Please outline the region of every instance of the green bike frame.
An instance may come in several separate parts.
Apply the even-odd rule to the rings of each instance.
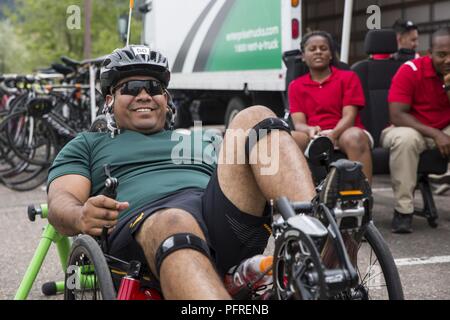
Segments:
[[[40,242],[37,248],[18,289],[15,296],[14,300],[26,300],[31,289],[42,266],[44,260],[52,243],[56,244],[58,254],[63,272],[66,273],[68,257],[71,246],[71,242],[69,238],[61,235],[49,223],[43,230]],[[48,215],[48,209],[47,204],[41,204],[40,206],[42,213],[41,215],[42,219],[47,219]],[[60,293],[64,291],[64,281],[55,282],[56,288],[56,292]]]

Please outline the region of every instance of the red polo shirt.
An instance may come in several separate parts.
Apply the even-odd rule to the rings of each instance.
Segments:
[[[342,117],[342,111],[344,106],[352,105],[362,108],[365,104],[365,99],[362,87],[358,76],[352,71],[339,69],[331,67],[332,74],[321,84],[312,80],[309,73],[291,82],[288,90],[290,109],[291,113],[301,112],[305,114],[308,126],[320,126],[321,130],[334,129]],[[364,128],[362,123],[358,114],[355,120],[355,127]]]
[[[391,87],[389,92],[388,101],[402,103],[410,105],[410,114],[412,115],[422,123],[430,127],[438,129],[442,129],[450,124],[450,101],[443,87],[443,80],[440,79],[434,69],[430,56],[425,56],[407,62],[401,66],[392,80]]]

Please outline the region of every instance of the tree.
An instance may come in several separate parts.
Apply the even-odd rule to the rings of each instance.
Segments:
[[[52,62],[59,61],[60,55],[66,55],[72,58],[81,60],[83,58],[84,14],[84,0],[38,0],[16,0],[16,12],[8,14],[12,24],[23,39],[26,50],[30,54],[23,64],[29,71],[38,67],[48,67]],[[129,4],[128,0],[94,0],[92,4],[92,20],[91,24],[92,48],[92,57],[102,56],[123,45],[119,38],[117,30],[117,23],[119,15],[128,13]],[[130,43],[139,43],[141,30],[140,16],[135,8],[132,24],[132,38]],[[79,28],[68,28],[68,21],[73,13],[68,11],[69,6],[79,6],[82,17],[80,17],[81,24]]]
[[[14,28],[9,21],[1,21],[0,24],[0,74],[7,73],[25,73],[28,71],[26,67],[18,62],[23,61],[29,59],[26,48],[22,40]]]
[[[92,38],[91,39],[92,32],[91,28],[92,14],[92,0],[84,0],[85,18],[84,42],[84,51],[83,56],[86,60],[87,59],[91,58],[91,54]]]

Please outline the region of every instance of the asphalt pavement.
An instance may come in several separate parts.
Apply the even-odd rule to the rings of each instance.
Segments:
[[[390,233],[390,224],[393,211],[393,197],[388,176],[376,176],[373,185],[375,201],[373,216],[374,221],[389,245],[398,267],[403,286],[406,299],[450,299],[450,191],[443,195],[435,196],[436,204],[440,215],[438,229],[429,228],[426,219],[415,217],[413,223],[414,233],[405,235],[399,235]],[[30,222],[27,217],[26,210],[28,204],[38,204],[46,201],[45,191],[41,188],[28,192],[14,192],[0,185],[0,201],[2,205],[0,209],[0,241],[2,248],[0,252],[0,299],[13,299],[16,291],[37,246],[44,226],[46,222],[38,217],[35,222]],[[63,276],[54,245],[50,250],[30,294],[29,299],[62,299],[62,295],[49,298],[40,293],[42,284],[48,281],[62,280]],[[416,201],[418,206],[422,205],[419,194]]]

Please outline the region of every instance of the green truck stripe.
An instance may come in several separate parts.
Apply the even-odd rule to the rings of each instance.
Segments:
[[[209,4],[205,8],[197,19],[194,24],[191,28],[177,54],[173,67],[172,72],[181,72],[183,68],[190,47],[197,32],[207,15],[210,11],[217,0],[211,0]]]
[[[282,52],[281,43],[281,2],[273,0],[239,0],[237,1],[228,1],[222,9],[224,12],[219,13],[217,22],[207,35],[200,51],[194,71],[228,71],[274,69],[281,69],[281,56]]]
[[[205,68],[212,49],[217,39],[217,37],[223,26],[230,11],[235,4],[236,0],[227,0],[223,6],[218,13],[215,19],[209,29],[201,46],[194,65],[193,71],[198,72],[205,71]],[[239,1],[242,2],[242,0]]]

